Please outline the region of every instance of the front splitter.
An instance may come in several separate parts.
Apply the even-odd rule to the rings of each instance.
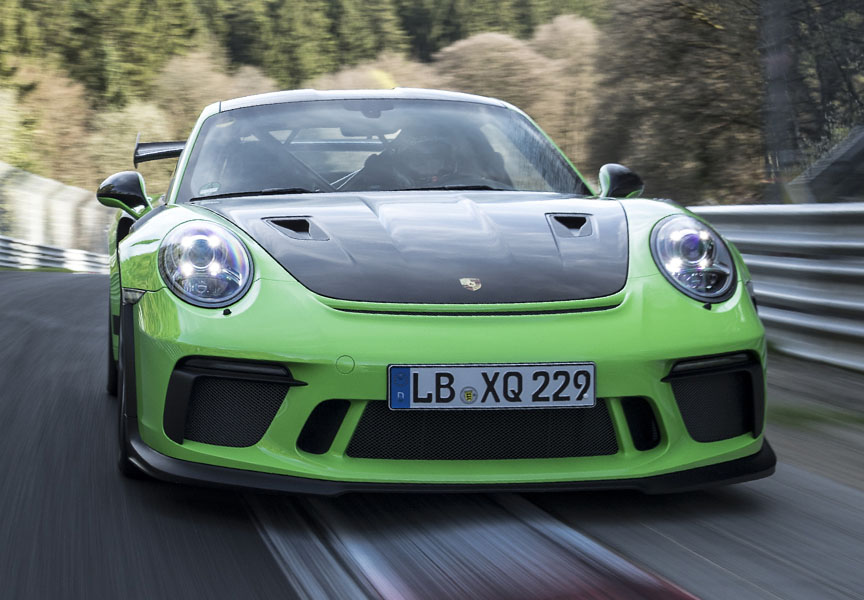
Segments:
[[[562,482],[473,484],[423,483],[383,483],[322,480],[223,467],[171,458],[155,450],[143,442],[138,431],[137,419],[127,418],[130,460],[143,472],[157,479],[170,482],[213,487],[241,489],[275,493],[288,493],[333,496],[356,492],[413,493],[551,492],[564,491],[637,490],[647,494],[659,494],[684,492],[760,479],[772,475],[775,469],[776,455],[766,439],[759,452],[747,457],[707,466],[643,478]]]

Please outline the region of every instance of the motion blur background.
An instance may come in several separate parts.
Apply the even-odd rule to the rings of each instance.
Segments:
[[[854,0],[0,0],[0,270],[106,271],[106,229],[113,212],[98,205],[92,192],[106,175],[131,168],[136,133],[145,141],[185,139],[201,109],[209,102],[278,89],[433,87],[500,97],[528,111],[591,181],[606,162],[624,163],[645,178],[647,196],[671,198],[696,209],[738,246],[751,269],[769,341],[769,438],[781,457],[777,476],[745,486],[666,499],[619,493],[537,497],[505,510],[491,497],[386,499],[359,497],[333,502],[223,494],[120,479],[113,466],[115,406],[103,393],[106,279],[103,275],[0,273],[0,540],[0,580],[11,597],[159,597],[274,597],[288,587],[302,597],[353,597],[364,580],[371,597],[574,597],[574,563],[595,564],[582,533],[703,598],[861,598],[864,581],[864,231],[864,3]],[[150,195],[159,196],[172,173],[173,160],[142,164]],[[491,563],[471,571],[477,555]],[[548,530],[539,537],[526,531],[539,525]]]
[[[213,101],[276,89],[415,86],[452,89],[503,98],[523,108],[539,122],[589,178],[606,162],[622,162],[646,177],[650,194],[693,204],[801,201],[794,193],[771,187],[774,181],[790,182],[864,121],[864,7],[859,0],[325,0],[5,0],[0,6],[0,159],[16,167],[91,191],[106,175],[130,167],[131,148],[138,131],[144,140],[185,139],[201,107]],[[162,190],[173,166],[143,166],[151,190]],[[821,202],[846,198],[816,197]]]

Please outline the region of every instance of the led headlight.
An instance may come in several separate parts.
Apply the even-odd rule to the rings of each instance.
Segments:
[[[196,306],[218,308],[231,304],[243,296],[251,284],[253,269],[251,258],[245,246],[234,234],[217,224],[204,221],[192,221],[177,226],[163,239],[159,252],[159,266],[161,275],[170,289],[182,299]]]
[[[734,291],[736,276],[733,258],[728,248],[719,235],[708,226],[697,219],[684,215],[673,215],[662,220],[654,228],[651,238],[651,249],[654,259],[660,270],[673,285],[687,295],[702,302],[720,302],[729,298]]]

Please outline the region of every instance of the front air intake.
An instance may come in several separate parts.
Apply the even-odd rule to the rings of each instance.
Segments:
[[[184,439],[221,446],[246,447],[256,444],[263,436],[276,414],[290,388],[285,384],[226,379],[213,377],[200,377],[194,384],[184,429]]]
[[[368,402],[347,449],[347,455],[356,458],[399,460],[483,460],[538,459],[611,455],[619,452],[615,432],[605,400],[599,398],[594,408],[529,409],[515,410],[390,410],[384,400]]]
[[[181,362],[172,373],[166,397],[163,425],[166,435],[174,441],[181,444],[186,440],[215,445],[233,447],[247,447],[257,444],[265,434],[291,387],[306,384],[293,378],[287,368],[279,364],[196,357]]]
[[[297,440],[297,447],[302,451],[313,454],[323,454],[328,452],[350,407],[350,401],[333,399],[319,403],[312,412],[306,422]]]
[[[650,402],[646,399],[641,397],[627,397],[620,400],[622,406],[634,446],[637,450],[644,451],[652,449],[658,446],[661,440],[660,432],[657,420]]]
[[[748,353],[733,354],[678,362],[665,380],[671,384],[675,399],[688,433],[696,442],[713,442],[732,438],[749,433],[755,438],[762,432],[764,419],[764,380],[762,368],[758,358]]]

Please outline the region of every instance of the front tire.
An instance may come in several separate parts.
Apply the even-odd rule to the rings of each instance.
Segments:
[[[108,337],[107,352],[107,373],[106,390],[109,395],[115,397],[118,395],[118,361],[114,359],[113,350],[112,316],[109,307]]]
[[[124,349],[123,321],[121,312],[121,324],[119,333],[118,348],[119,363],[117,388],[119,393],[118,410],[118,442],[117,465],[121,474],[130,479],[145,479],[148,477],[131,461],[129,451],[130,445],[128,429],[128,421],[126,415],[126,373],[123,367]]]

